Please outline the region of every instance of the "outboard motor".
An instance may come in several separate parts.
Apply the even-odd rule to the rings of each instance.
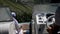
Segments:
[[[36,5],[33,7],[33,11],[32,18],[34,21],[32,28],[33,26],[34,28],[34,34],[48,34],[47,30],[46,32],[47,26],[45,25],[48,25],[53,24],[54,20],[55,22],[54,14],[55,16],[55,12],[58,6],[55,5],[57,4],[42,4],[40,5]],[[48,21],[46,24],[47,19]],[[47,24],[47,23],[48,23],[49,24]]]
[[[13,18],[11,14],[10,9],[7,7],[0,7],[0,34],[16,34],[16,29],[15,20],[13,20]],[[17,26],[17,28],[18,28],[18,27]]]
[[[9,23],[7,22],[3,22],[5,23],[0,22],[0,34],[16,34],[15,29],[15,24],[13,22],[15,21]]]

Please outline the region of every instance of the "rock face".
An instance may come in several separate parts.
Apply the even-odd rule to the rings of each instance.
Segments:
[[[22,26],[23,32],[25,34],[26,34],[26,32],[30,29],[29,24],[30,23],[20,23],[19,26]]]
[[[29,30],[29,23],[21,23],[18,25],[23,27],[21,28],[24,30]]]
[[[29,25],[27,24],[23,24],[22,27],[23,30],[29,30]]]

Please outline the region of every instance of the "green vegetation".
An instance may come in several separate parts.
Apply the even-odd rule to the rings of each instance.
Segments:
[[[0,0],[0,6],[8,6],[11,10],[12,11],[16,12],[17,16],[16,20],[17,19],[19,22],[30,22],[32,18],[32,6],[29,6],[29,4],[27,5],[23,4],[25,3],[19,2],[22,0],[18,0],[16,3],[16,0]],[[49,0],[30,0],[30,2],[32,2],[34,4],[40,4],[43,3],[41,4],[49,2]]]
[[[27,5],[22,4],[24,3],[19,3],[8,0],[0,0],[0,5],[3,6],[7,6],[12,10],[10,11],[15,11],[17,15],[17,20],[20,22],[27,22],[31,21],[32,15],[32,7]]]

